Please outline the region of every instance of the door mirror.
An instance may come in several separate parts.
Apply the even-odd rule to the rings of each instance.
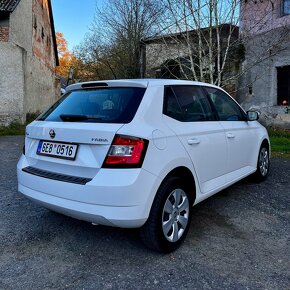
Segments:
[[[259,119],[260,113],[256,111],[247,111],[247,117],[248,121],[255,121]]]

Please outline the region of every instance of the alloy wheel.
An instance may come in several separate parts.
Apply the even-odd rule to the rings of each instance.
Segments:
[[[267,148],[263,147],[260,152],[259,157],[259,164],[260,172],[263,177],[267,175],[269,167],[269,156]]]
[[[181,189],[176,189],[171,192],[166,201],[163,209],[162,218],[162,227],[163,233],[167,240],[171,242],[177,242],[182,236],[188,224],[189,220],[189,201],[187,196],[185,192]]]

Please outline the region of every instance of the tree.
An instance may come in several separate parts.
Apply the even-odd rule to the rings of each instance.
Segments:
[[[75,55],[68,50],[68,45],[66,40],[64,37],[63,33],[59,32],[56,32],[57,49],[59,58],[59,65],[56,69],[56,73],[61,76],[65,78],[69,77],[68,76],[70,66],[71,68],[72,62],[76,62],[76,58]]]
[[[157,0],[113,0],[107,2],[106,6],[97,7],[94,21],[92,25],[90,34],[87,37],[83,44],[76,49],[76,55],[86,63],[94,67],[96,71],[100,68],[104,69],[102,76],[98,71],[98,77],[109,76],[113,78],[135,78],[140,76],[140,43],[141,39],[148,36],[153,33],[157,23],[162,13],[162,7]]]
[[[162,44],[158,49],[157,45],[155,49],[175,51],[171,55],[171,59],[167,59],[161,69],[166,68],[166,63],[175,63],[174,67],[167,65],[169,75],[175,78],[189,79],[199,81],[204,81],[218,85],[222,85],[222,78],[223,74],[227,68],[227,64],[233,55],[233,47],[238,47],[238,17],[239,1],[235,0],[161,0],[165,8],[166,6],[166,14],[164,14],[167,19],[171,19],[171,23],[163,21],[159,24],[158,36],[162,39]],[[178,71],[178,75],[174,75],[173,71]],[[155,55],[160,55],[156,50]]]
[[[279,53],[285,48],[285,41],[289,40],[289,27],[279,18],[281,30],[270,37],[272,31],[265,32],[271,24],[274,18],[272,14],[279,15],[279,5],[273,1],[251,1],[229,0],[161,0],[166,12],[163,21],[159,21],[159,28],[156,34],[145,40],[146,48],[147,66],[152,76],[167,77],[209,82],[224,87],[231,92],[235,91],[238,83],[241,90],[241,80],[248,71],[252,71],[252,68]],[[242,84],[246,88],[251,86],[245,79]],[[259,79],[262,75],[257,71],[255,78]],[[240,16],[243,20],[248,19],[246,28]],[[257,9],[250,13],[244,9]],[[251,57],[244,61],[251,53]]]

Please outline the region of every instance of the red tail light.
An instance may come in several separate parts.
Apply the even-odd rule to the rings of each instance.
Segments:
[[[147,148],[148,142],[147,140],[130,136],[116,135],[114,139],[104,162],[102,168],[132,168],[141,167],[144,159]]]

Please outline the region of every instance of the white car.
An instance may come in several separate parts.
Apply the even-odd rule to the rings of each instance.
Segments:
[[[204,83],[176,80],[145,80],[118,80],[81,83],[69,86],[64,96],[26,128],[26,134],[24,151],[17,166],[19,191],[32,200],[50,209],[72,217],[96,224],[128,228],[141,228],[141,237],[147,246],[157,251],[168,252],[175,250],[184,240],[190,225],[192,205],[196,204],[249,175],[253,174],[257,180],[263,180],[267,177],[269,170],[270,143],[266,129],[256,121],[259,116],[257,112],[245,112],[234,99],[218,87]]]

